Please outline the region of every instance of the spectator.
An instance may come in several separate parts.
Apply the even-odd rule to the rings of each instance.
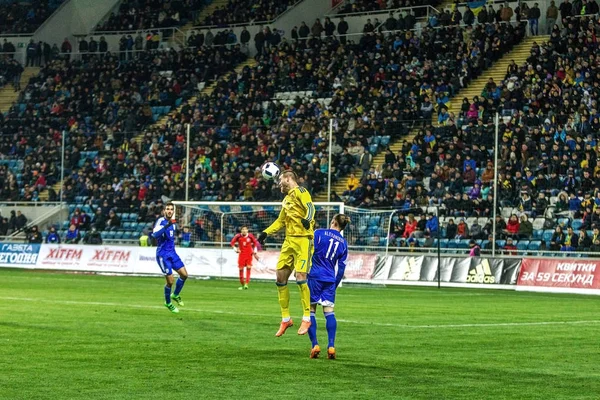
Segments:
[[[37,226],[33,226],[27,233],[27,239],[28,243],[33,244],[40,244],[43,242],[43,238],[40,232],[39,231]]]
[[[590,250],[592,246],[592,240],[591,238],[584,229],[583,229],[579,231],[578,240],[578,250],[581,252],[585,252],[590,251]]]
[[[538,35],[538,25],[541,14],[538,3],[534,3],[534,6],[528,10],[527,18],[530,27],[530,31],[532,35]]]
[[[409,215],[408,213],[408,221],[406,221],[404,232],[402,236],[405,238],[412,238],[414,233],[416,232],[418,227],[418,223],[414,217],[414,214],[410,213]]]
[[[579,238],[577,234],[575,234],[572,227],[568,227],[567,229],[567,233],[564,237],[564,240],[562,244],[561,251],[569,251],[567,252],[576,251],[576,249],[577,251]]]
[[[479,245],[477,244],[475,240],[470,240],[469,243],[470,250],[469,252],[469,256],[472,257],[480,257],[481,253],[481,249]]]
[[[520,226],[520,224],[518,218],[514,213],[509,219],[508,223],[507,223],[505,232],[508,237],[518,237]]]
[[[526,214],[524,214],[520,216],[521,220],[521,221],[519,225],[518,236],[519,239],[523,239],[528,240],[532,237],[533,233],[533,227],[532,223],[528,220],[528,218]]]
[[[118,229],[121,225],[121,220],[119,216],[113,211],[115,210],[111,210],[109,213],[109,217],[106,223],[106,228],[109,230],[113,231]]]
[[[19,209],[18,211],[17,209],[15,222],[14,229],[18,231],[23,230],[27,224],[27,218]]]
[[[46,243],[49,244],[59,244],[62,242],[61,241],[60,237],[56,231],[56,229],[53,225],[49,228],[49,232],[46,238]]]
[[[565,240],[565,236],[561,227],[557,226],[554,233],[551,238],[550,243],[550,248],[548,248],[552,251],[558,251],[563,247]]]
[[[85,236],[83,242],[84,244],[91,245],[100,245],[103,243],[101,235],[96,229],[97,228],[92,228]]]
[[[65,242],[67,244],[77,244],[81,241],[81,236],[79,230],[76,225],[72,224],[71,224],[67,232],[66,231]]]
[[[558,13],[559,11],[555,4],[555,0],[551,0],[550,5],[547,9],[546,16],[546,27],[545,34],[550,35],[554,26],[556,23],[558,17]]]
[[[512,237],[508,237],[504,246],[503,249],[504,254],[512,256],[516,256],[517,254],[517,247],[514,245]]]

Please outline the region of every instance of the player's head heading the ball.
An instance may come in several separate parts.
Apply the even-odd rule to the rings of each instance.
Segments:
[[[175,215],[175,205],[171,202],[167,202],[164,207],[163,212],[163,216],[169,220],[174,219]]]
[[[330,227],[331,229],[335,229],[341,232],[343,231],[350,222],[350,217],[346,215],[342,214],[336,214],[333,218],[331,222]]]
[[[298,186],[298,178],[295,172],[291,171],[292,170],[288,170],[282,172],[279,178],[279,185],[282,193],[287,194],[291,190]]]

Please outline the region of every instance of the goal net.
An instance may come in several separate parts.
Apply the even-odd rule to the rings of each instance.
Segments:
[[[244,225],[256,236],[270,225],[278,216],[281,209],[281,202],[267,202],[263,203],[249,202],[193,202],[175,201],[177,218],[179,227],[189,234],[189,247],[225,247]],[[357,251],[366,250],[387,251],[390,224],[393,213],[392,209],[384,211],[361,209],[346,206],[342,203],[315,202],[315,228],[328,228],[334,215],[340,213],[349,215],[351,222],[343,232],[351,249]],[[267,243],[269,248],[277,248],[282,244],[284,237],[284,228],[275,235],[271,235]]]

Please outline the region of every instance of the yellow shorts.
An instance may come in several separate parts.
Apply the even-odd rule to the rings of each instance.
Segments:
[[[288,268],[293,268],[296,272],[307,273],[309,272],[311,265],[313,249],[313,242],[311,238],[307,237],[289,237],[284,240],[277,265],[277,270]]]

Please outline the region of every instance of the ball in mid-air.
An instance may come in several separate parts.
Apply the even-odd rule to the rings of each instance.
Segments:
[[[275,163],[271,162],[266,162],[262,167],[262,175],[265,179],[270,180],[276,179],[279,175],[280,173],[280,169]]]

